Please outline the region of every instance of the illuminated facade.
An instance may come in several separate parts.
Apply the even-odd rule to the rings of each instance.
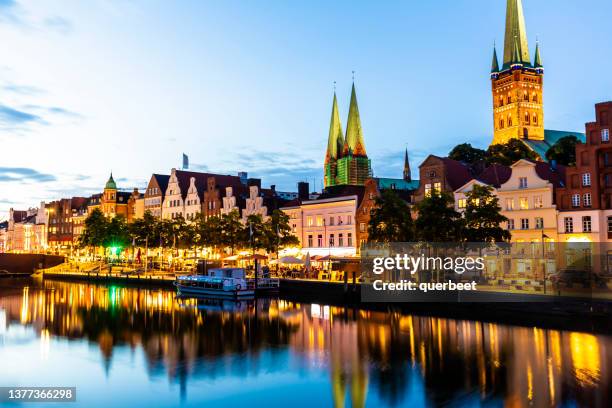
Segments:
[[[120,191],[117,187],[116,183],[111,173],[102,193],[93,195],[88,206],[88,214],[97,208],[106,216],[111,218],[117,216],[121,216],[125,218],[127,222],[131,222],[134,218],[135,212],[135,204],[136,200],[142,198],[142,194],[140,194],[136,188],[133,192]]]
[[[368,178],[372,177],[371,163],[366,151],[354,83],[352,88],[346,133],[343,137],[342,127],[339,116],[336,94],[334,94],[327,149],[324,167],[324,184],[325,188],[341,185],[358,185],[363,186]]]

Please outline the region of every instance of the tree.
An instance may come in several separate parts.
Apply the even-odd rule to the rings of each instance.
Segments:
[[[261,215],[257,214],[252,214],[247,217],[246,223],[243,231],[243,242],[248,243],[249,248],[258,249],[267,249],[269,246],[269,240],[271,232],[269,231],[269,226],[265,224]]]
[[[576,162],[576,145],[581,142],[574,135],[570,135],[558,139],[556,143],[548,149],[546,153],[546,157],[548,161],[554,160],[559,164],[569,166],[574,166]]]
[[[455,210],[453,205],[454,201],[450,194],[432,191],[432,193],[415,206],[418,214],[415,223],[416,236],[420,241],[431,242],[448,242],[459,241],[461,237],[462,224],[461,215]]]
[[[130,234],[133,239],[137,244],[142,245],[148,244],[150,245],[155,242],[156,237],[159,237],[159,230],[160,224],[158,219],[147,210],[142,218],[135,219],[129,226]]]
[[[537,161],[540,156],[530,149],[519,139],[512,139],[504,144],[498,144],[489,146],[488,150],[487,150],[485,159],[488,164],[497,164],[509,166],[521,159],[525,159]]]
[[[276,209],[272,213],[266,224],[266,232],[268,236],[267,241],[267,248],[268,252],[276,252],[278,256],[278,251],[282,248],[295,245],[299,245],[299,238],[293,234],[290,224],[289,216],[281,210]]]
[[[501,211],[498,198],[492,193],[493,189],[489,186],[483,186],[475,183],[472,190],[466,194],[466,206],[464,214],[464,221],[465,227],[463,231],[463,238],[468,242],[497,242],[508,241],[511,237],[509,232],[499,225],[509,220],[499,212]]]
[[[472,147],[472,145],[468,143],[464,143],[456,146],[452,149],[448,155],[449,158],[455,160],[463,162],[470,164],[473,164],[484,159],[486,154],[485,150],[480,149]]]
[[[232,254],[236,248],[242,247],[246,245],[244,227],[241,221],[238,211],[234,210],[228,214],[223,214],[219,219],[218,229],[213,230],[213,234],[219,234],[217,238],[219,246],[229,247]]]
[[[96,208],[89,214],[84,223],[84,228],[79,240],[79,245],[82,247],[100,247],[104,246],[107,234],[107,231],[109,223],[107,219],[99,208]]]
[[[375,201],[376,207],[371,210],[368,228],[368,240],[371,242],[382,242],[386,243],[393,242],[410,242],[414,240],[414,225],[409,208],[405,202],[392,190],[384,190],[379,198],[378,196]]]
[[[122,216],[116,216],[111,218],[109,223],[107,227],[104,242],[104,246],[107,248],[113,248],[113,250],[120,250],[127,247],[130,243],[130,236],[127,224],[125,218]]]

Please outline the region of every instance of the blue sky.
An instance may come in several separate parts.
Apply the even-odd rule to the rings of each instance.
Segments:
[[[492,121],[489,74],[493,41],[503,45],[505,0],[373,1],[266,1],[48,0],[42,1],[0,0],[0,220],[11,206],[21,208],[54,198],[98,192],[112,170],[121,188],[145,187],[151,172],[166,172],[180,165],[182,151],[189,155],[193,168],[231,174],[243,170],[285,190],[294,190],[297,180],[315,181],[320,188],[334,81],[336,81],[342,121],[346,123],[352,70],[356,70],[356,84],[367,150],[377,176],[401,177],[403,149],[408,147],[415,176],[417,166],[428,153],[446,154],[452,146],[466,141],[485,148],[491,139]],[[550,129],[583,130],[585,122],[593,119],[593,103],[612,99],[612,77],[608,74],[612,61],[609,24],[611,1],[523,0],[531,54],[539,37],[545,69],[545,126]]]

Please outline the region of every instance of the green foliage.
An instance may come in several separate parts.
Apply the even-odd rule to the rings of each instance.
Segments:
[[[231,248],[230,249],[233,254],[235,249],[244,248],[247,244],[244,231],[244,226],[241,221],[238,211],[233,211],[228,214],[222,214],[219,220],[218,230],[216,231],[218,243],[219,246]]]
[[[278,252],[279,249],[291,246],[299,245],[299,238],[293,234],[290,222],[289,216],[281,210],[274,210],[267,224],[268,224],[267,232],[269,236],[267,248],[270,252]]]
[[[571,135],[560,138],[554,145],[550,147],[546,153],[546,157],[548,161],[554,160],[559,164],[569,166],[574,166],[576,162],[576,145],[581,142],[575,136]]]
[[[539,156],[525,145],[520,139],[512,139],[504,144],[491,145],[486,152],[486,156],[485,159],[488,164],[497,164],[509,166],[521,159],[526,159],[535,161],[540,160]]]
[[[425,198],[415,206],[418,213],[415,223],[416,235],[420,241],[429,242],[457,242],[461,240],[461,235],[463,224],[460,214],[453,207],[454,200],[449,194],[432,191],[432,194]]]
[[[159,236],[159,223],[156,217],[152,215],[150,211],[146,211],[143,217],[135,220],[129,226],[130,233],[137,245],[155,245],[156,240]]]
[[[386,243],[393,242],[411,242],[414,238],[414,227],[409,207],[393,190],[384,190],[380,197],[375,198],[376,207],[371,210],[368,228],[368,238],[370,242],[382,242]]]
[[[464,143],[456,146],[449,152],[448,157],[451,159],[467,163],[472,164],[485,159],[486,151],[484,150],[472,147],[472,145],[468,143]]]
[[[501,209],[498,202],[498,198],[494,195],[492,187],[474,184],[473,189],[465,195],[467,203],[463,216],[464,220],[463,238],[468,242],[497,242],[508,241],[511,237],[509,232],[501,227],[500,224],[509,220],[500,213]]]
[[[101,211],[100,209],[96,208],[89,215],[85,220],[84,224],[84,228],[79,240],[79,246],[83,248],[86,247],[103,247],[106,240],[108,224],[108,220]]]
[[[103,245],[107,248],[113,247],[122,249],[125,248],[131,244],[131,239],[127,224],[125,218],[122,216],[116,216],[111,218],[107,225],[105,237]]]

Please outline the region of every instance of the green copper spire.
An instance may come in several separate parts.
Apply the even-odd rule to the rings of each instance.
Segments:
[[[514,63],[519,63],[523,65],[530,65],[530,60],[527,37],[524,14],[523,13],[522,0],[507,0],[506,24],[504,50],[503,69],[507,69]],[[515,59],[515,51],[517,55]]]
[[[534,62],[534,68],[542,68],[543,66],[541,60],[539,43],[536,43],[536,48]]]
[[[353,83],[350,102],[349,113],[347,124],[344,152],[351,151],[354,156],[367,156],[366,152],[361,123],[354,82]]]
[[[105,189],[112,189],[116,190],[117,188],[116,184],[113,178],[112,172],[111,171],[110,177],[107,182],[105,186]]]
[[[328,141],[328,146],[325,161],[327,164],[330,160],[337,159],[339,155],[341,155],[344,146],[343,133],[339,115],[336,93],[334,92],[332,109],[329,132]]]
[[[494,48],[492,64],[491,73],[498,73],[499,71],[498,57],[496,52],[496,48],[494,44]]]

